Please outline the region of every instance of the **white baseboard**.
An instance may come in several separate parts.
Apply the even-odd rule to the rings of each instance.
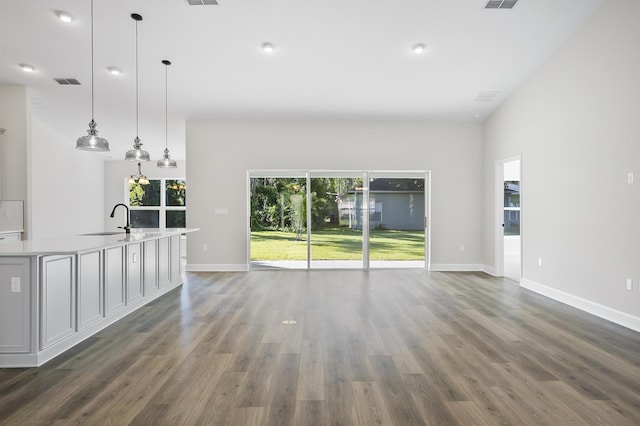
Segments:
[[[481,265],[482,267],[482,271],[488,274],[493,276],[497,276],[497,275],[495,267],[487,265]]]
[[[247,264],[185,264],[185,270],[189,272],[244,272],[250,270]]]
[[[439,272],[471,272],[484,271],[484,265],[478,264],[433,264],[433,262],[430,266],[430,271]]]
[[[640,332],[640,318],[602,305],[559,290],[522,278],[520,285],[524,288],[581,310],[638,332]]]

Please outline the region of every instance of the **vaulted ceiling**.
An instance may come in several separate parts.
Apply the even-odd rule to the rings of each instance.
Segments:
[[[136,137],[135,26],[130,13],[139,13],[144,19],[138,24],[139,68],[139,135],[154,160],[161,156],[165,141],[165,66],[160,62],[167,58],[173,63],[168,70],[168,141],[174,158],[184,158],[184,120],[211,119],[405,120],[464,122],[482,121],[526,79],[530,76],[603,0],[518,0],[513,8],[486,9],[488,0],[320,0],[219,0],[217,5],[190,6],[186,0],[94,0],[94,60],[95,116],[100,134],[111,142],[111,152],[102,156],[119,160]],[[74,147],[76,139],[86,133],[91,114],[90,0],[17,0],[0,2],[0,84],[28,85],[33,118],[63,136]],[[76,78],[81,85],[59,85],[53,78]],[[66,11],[75,18],[69,24],[59,20],[55,11]],[[20,63],[32,64],[36,71],[27,74],[19,68]],[[427,48],[422,54],[415,54],[412,47],[422,42]],[[110,75],[106,67],[117,67],[123,71],[119,76]],[[266,42],[273,43],[274,51],[267,54],[261,47]]]

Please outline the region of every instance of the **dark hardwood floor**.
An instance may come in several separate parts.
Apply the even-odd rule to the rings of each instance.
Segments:
[[[640,334],[519,288],[515,283],[478,273],[430,273],[420,270],[377,270],[373,271],[272,271],[241,273],[188,273],[185,285],[155,301],[41,367],[26,369],[0,369],[0,424],[5,425],[144,425],[434,425],[640,425]]]

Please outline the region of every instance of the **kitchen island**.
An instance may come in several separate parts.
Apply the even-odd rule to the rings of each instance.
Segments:
[[[182,284],[181,251],[181,236],[198,229],[192,228],[174,228],[170,229],[135,229],[129,234],[122,232],[105,232],[48,239],[17,241],[0,245],[0,368],[39,366],[160,296]]]

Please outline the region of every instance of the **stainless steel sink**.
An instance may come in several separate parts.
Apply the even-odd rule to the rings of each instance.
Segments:
[[[124,234],[124,232],[120,231],[108,231],[104,232],[99,232],[95,233],[81,234],[81,236],[104,236],[115,235]]]

